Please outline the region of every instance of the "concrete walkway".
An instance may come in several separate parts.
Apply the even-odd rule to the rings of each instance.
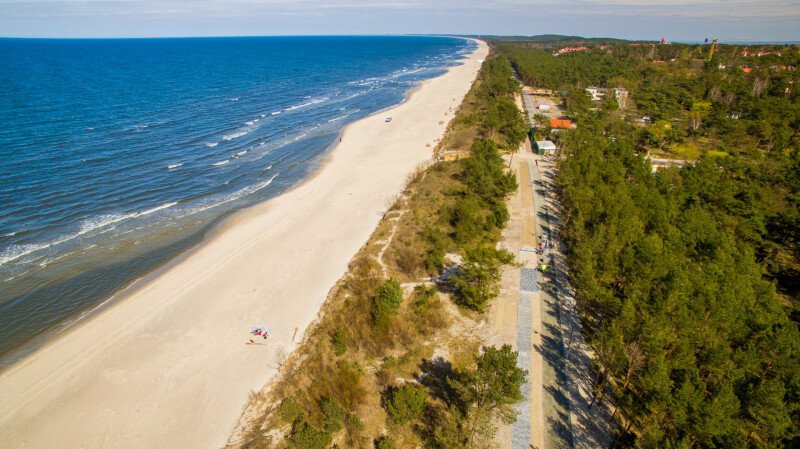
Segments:
[[[553,189],[554,162],[532,153],[530,143],[526,140],[517,152],[507,161],[508,167],[517,174],[519,189],[507,201],[511,217],[499,245],[515,254],[521,267],[503,267],[500,296],[492,303],[488,316],[489,332],[487,344],[512,344],[518,352],[518,366],[528,371],[528,379],[523,389],[524,400],[516,405],[517,419],[511,426],[500,426],[497,438],[499,447],[516,449],[593,448],[609,447],[611,433],[609,425],[611,413],[603,404],[590,407],[592,386],[592,352],[582,338],[574,297],[568,281],[566,264],[559,235],[559,205]],[[536,253],[542,234],[555,244],[545,255]],[[536,270],[543,258],[549,267],[544,274]],[[517,97],[518,107],[523,108],[522,99]]]
[[[518,417],[511,430],[511,447],[545,449],[607,447],[609,442],[609,411],[601,406],[587,407],[591,399],[591,352],[583,340],[580,330],[574,298],[569,287],[565,261],[560,249],[558,213],[559,206],[552,192],[554,169],[552,161],[532,153],[526,142],[514,159],[520,185],[521,213],[521,232],[517,257],[523,266],[519,271],[516,344],[519,354],[518,365],[529,371],[529,382],[522,388],[526,399],[517,406]],[[545,244],[550,241],[554,242],[554,248],[537,255],[539,243]],[[543,261],[548,265],[545,274],[536,269]]]
[[[541,429],[540,433],[530,435],[531,445],[513,447],[557,448],[569,448],[573,446],[570,418],[570,402],[568,398],[568,381],[563,362],[565,350],[560,323],[560,308],[552,290],[552,277],[553,263],[551,255],[535,253],[540,244],[547,244],[552,233],[548,219],[547,191],[542,182],[539,167],[540,158],[525,150],[519,157],[520,189],[529,190],[533,208],[529,220],[531,224],[526,241],[534,244],[521,246],[519,257],[527,267],[522,270],[528,270],[535,276],[538,286],[531,308],[535,317],[530,323],[518,320],[520,331],[524,327],[531,329],[535,338],[530,341],[529,347],[535,355],[534,362],[528,369],[532,379],[538,380],[534,387],[537,391],[530,397],[537,397],[536,401],[530,401],[531,416],[540,421],[533,427]],[[547,264],[548,270],[543,274],[536,269],[543,262]]]

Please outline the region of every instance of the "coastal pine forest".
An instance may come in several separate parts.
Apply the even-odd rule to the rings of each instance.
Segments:
[[[788,448],[800,445],[800,233],[800,52],[797,46],[720,46],[713,54],[708,45],[689,45],[591,41],[555,42],[551,39],[513,39],[495,43],[501,57],[509,61],[524,84],[555,91],[578,128],[552,136],[561,147],[557,179],[570,271],[582,317],[583,331],[596,353],[595,401],[611,401],[617,426],[614,447],[669,448]],[[592,102],[585,87],[624,88],[631,95],[621,102],[609,95],[603,102]],[[649,158],[680,160],[682,164],[652,172]],[[545,123],[535,130],[540,137],[551,137]],[[571,46],[578,50],[556,55],[557,50]]]

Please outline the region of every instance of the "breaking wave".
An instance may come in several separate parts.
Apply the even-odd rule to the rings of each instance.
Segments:
[[[94,231],[101,230],[107,231],[109,226],[134,218],[149,215],[158,211],[170,208],[179,203],[176,201],[163,204],[143,211],[124,214],[110,214],[102,215],[82,221],[79,226],[78,232],[71,234],[62,236],[46,242],[18,245],[12,245],[0,252],[0,266],[31,254],[65,243]]]
[[[225,197],[219,197],[209,200],[205,203],[191,209],[185,214],[180,217],[184,217],[202,212],[222,205],[242,198],[246,196],[257,192],[267,187],[278,177],[279,173],[268,179],[253,185],[242,188]]]
[[[330,98],[328,97],[320,97],[306,102],[291,106],[285,109],[285,111],[291,111],[322,103],[328,100]]]

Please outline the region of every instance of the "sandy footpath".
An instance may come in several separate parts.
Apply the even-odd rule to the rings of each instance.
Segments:
[[[343,275],[352,256],[365,243],[387,207],[386,200],[402,190],[407,175],[418,164],[430,158],[435,139],[444,134],[445,126],[471,85],[489,49],[482,43],[463,64],[450,69],[445,75],[424,82],[407,101],[389,111],[356,122],[347,128],[342,141],[312,179],[282,196],[238,214],[200,248],[95,317],[0,375],[0,447],[7,448],[215,448],[224,446],[252,390],[257,390],[274,375],[280,352],[293,350],[332,286]],[[275,334],[266,345],[244,345],[251,324],[268,324]]]

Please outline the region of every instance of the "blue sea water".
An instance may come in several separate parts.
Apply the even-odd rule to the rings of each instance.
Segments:
[[[59,332],[135,279],[161,265],[198,242],[211,225],[231,212],[276,196],[304,179],[337,139],[340,131],[349,123],[401,102],[409,90],[421,81],[438,75],[472,49],[473,44],[461,39],[438,37],[268,37],[236,38],[69,40],[0,39],[0,282],[0,355],[15,353],[38,336]]]

